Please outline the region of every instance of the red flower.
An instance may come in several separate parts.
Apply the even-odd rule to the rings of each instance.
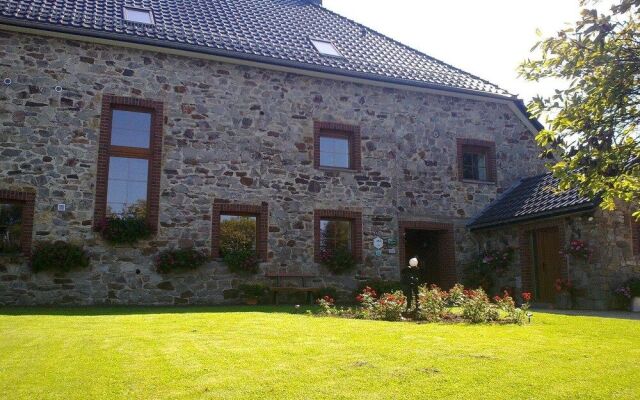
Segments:
[[[357,295],[356,297],[356,301],[361,302],[364,300],[363,296],[361,295]]]
[[[521,294],[523,301],[528,302],[531,300],[532,296],[533,295],[529,292],[524,292]]]
[[[502,298],[498,295],[497,295],[493,297],[493,299],[496,303],[500,301],[501,299]]]
[[[323,297],[323,300],[331,304],[333,304],[334,303],[334,299],[331,297],[327,295]]]

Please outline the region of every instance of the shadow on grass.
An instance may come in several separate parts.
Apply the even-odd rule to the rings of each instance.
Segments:
[[[302,315],[306,314],[306,310],[314,310],[315,306],[301,305],[298,309],[293,305],[261,305],[253,306],[236,305],[232,306],[29,306],[20,307],[18,306],[10,306],[0,307],[0,316],[27,316],[31,315],[74,316],[130,315],[162,314],[219,313],[280,313]]]
[[[615,319],[640,320],[640,313],[635,313],[627,311],[607,311],[585,310],[564,310],[542,309],[535,309],[532,311],[539,313],[545,313],[558,315],[571,316],[593,317]]]

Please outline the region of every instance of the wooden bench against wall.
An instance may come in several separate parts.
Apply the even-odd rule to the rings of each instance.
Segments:
[[[265,276],[274,281],[273,285],[270,288],[273,295],[273,303],[278,305],[278,294],[283,293],[304,293],[309,304],[312,304],[313,300],[313,294],[321,289],[321,288],[307,286],[309,280],[317,277],[316,275],[301,273],[266,273]],[[289,284],[291,280],[295,281],[299,281],[299,286]]]

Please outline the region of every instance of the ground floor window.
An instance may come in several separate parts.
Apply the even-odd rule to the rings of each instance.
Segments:
[[[341,210],[316,210],[314,214],[314,222],[315,258],[317,262],[321,262],[326,257],[341,251],[349,251],[357,261],[361,261],[362,255],[362,217],[360,212],[347,211]]]
[[[0,255],[12,255],[21,253],[26,255],[30,255],[31,251],[33,220],[35,201],[35,193],[18,191],[0,190]]]
[[[0,202],[0,254],[13,254],[21,252],[22,222],[23,204],[19,203],[12,203]]]
[[[267,257],[268,221],[268,206],[266,202],[260,205],[238,204],[227,203],[217,199],[213,206],[212,221],[212,257],[223,257],[230,252],[237,251],[253,251],[259,259],[265,261]]]

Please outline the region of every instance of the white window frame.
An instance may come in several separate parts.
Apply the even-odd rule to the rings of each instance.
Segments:
[[[123,17],[126,22],[131,23],[147,25],[153,25],[155,24],[154,20],[153,11],[149,9],[138,8],[134,7],[127,6],[123,6]],[[144,22],[135,20],[129,18],[131,12],[144,13],[148,14],[149,18],[149,22]]]
[[[344,58],[344,56],[333,42],[329,40],[325,39],[313,38],[309,38],[309,39],[314,47],[318,52],[320,54],[324,56],[334,57],[339,58]],[[323,51],[319,46],[320,44],[327,45],[332,48],[334,52],[330,53]]]

